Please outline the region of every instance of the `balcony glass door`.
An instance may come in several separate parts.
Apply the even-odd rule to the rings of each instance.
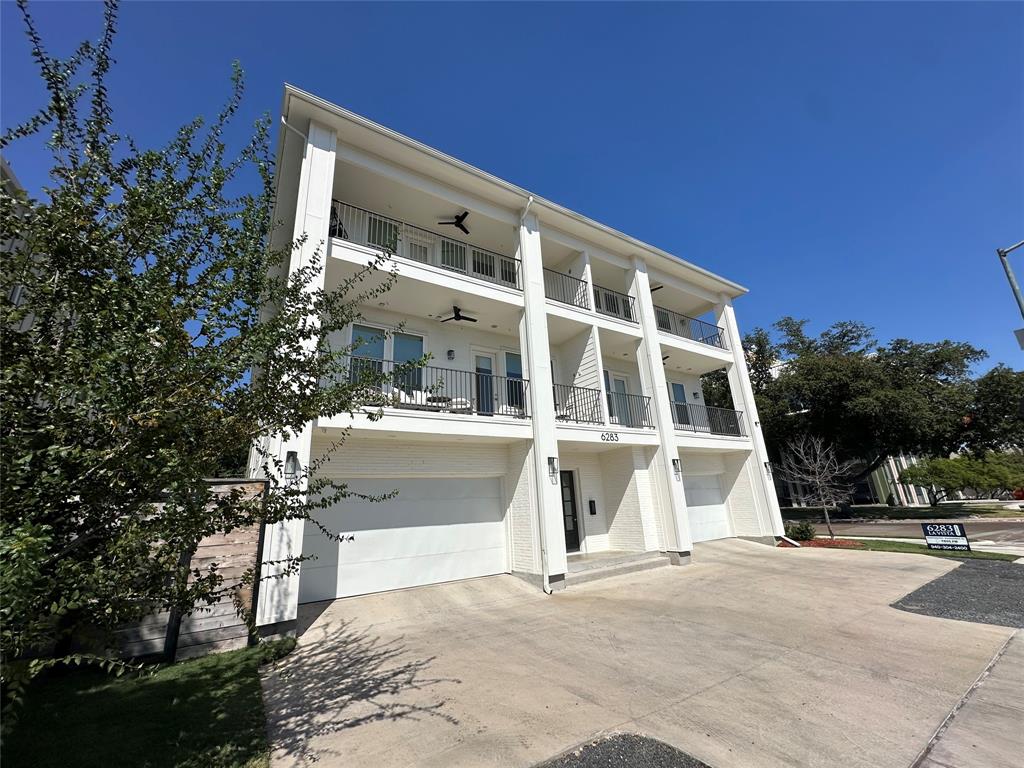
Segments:
[[[521,355],[517,353],[505,352],[506,374],[506,402],[510,407],[520,410],[524,409],[525,399],[525,388],[523,382],[523,375]]]
[[[406,363],[419,360],[424,355],[424,343],[422,337],[404,333],[394,333],[393,338],[393,359],[396,366]],[[423,368],[416,368],[410,371],[399,373],[396,377],[395,384],[408,394],[423,390]]]
[[[675,382],[669,384],[670,399],[672,403],[674,424],[679,425],[690,425],[689,411],[686,403],[685,386]]]
[[[604,373],[608,402],[610,420],[615,423],[631,426],[628,392],[628,382],[626,378],[616,374],[611,374],[606,369]]]
[[[351,354],[352,358],[351,365],[349,369],[349,380],[355,382],[364,377],[379,375],[383,372],[383,363],[385,356],[385,339],[383,330],[366,326],[354,325],[353,329]]]
[[[495,355],[488,353],[474,353],[476,395],[476,412],[481,415],[493,415],[494,411],[495,391],[494,383]]]

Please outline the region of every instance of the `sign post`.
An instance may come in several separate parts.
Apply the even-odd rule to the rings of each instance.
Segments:
[[[965,528],[962,523],[921,523],[922,529],[928,549],[934,550],[957,551],[971,551]]]

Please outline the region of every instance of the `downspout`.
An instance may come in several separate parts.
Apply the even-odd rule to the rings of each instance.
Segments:
[[[547,546],[546,533],[542,509],[542,504],[538,503],[536,507],[540,548],[542,574],[542,590],[547,594],[553,594],[550,586],[547,556]],[[520,245],[522,249],[522,229],[525,223],[525,219],[534,200],[530,194],[520,217]],[[540,483],[544,481],[538,475],[536,487],[538,502],[541,496]],[[533,462],[534,467],[538,466],[535,456]],[[530,344],[529,333],[525,341]],[[533,445],[533,451],[538,450]]]
[[[292,131],[299,136],[308,144],[308,137],[300,131],[288,123],[283,114],[280,119],[283,126],[288,129]]]

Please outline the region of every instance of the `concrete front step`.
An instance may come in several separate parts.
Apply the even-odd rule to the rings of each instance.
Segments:
[[[620,556],[613,556],[575,561],[570,557],[569,564],[569,571],[566,575],[565,582],[567,587],[591,582],[602,579],[669,566],[670,562],[667,556],[658,552],[648,552],[646,553],[626,553]]]

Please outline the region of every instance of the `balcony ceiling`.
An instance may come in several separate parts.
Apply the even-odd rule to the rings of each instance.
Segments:
[[[676,372],[682,374],[696,376],[726,367],[721,361],[689,351],[666,345],[661,345],[661,352],[663,359],[664,369],[669,373]]]
[[[517,234],[515,228],[506,223],[496,221],[470,209],[470,214],[465,223],[470,232],[468,236],[456,228],[437,224],[440,220],[449,219],[465,210],[422,191],[411,188],[359,166],[340,161],[336,165],[333,198],[442,235],[508,256],[516,256]]]
[[[519,321],[522,309],[517,306],[480,297],[473,292],[473,286],[468,280],[465,289],[454,290],[412,279],[399,277],[393,287],[383,294],[369,299],[367,304],[411,316],[435,320],[451,316],[453,305],[457,305],[464,314],[477,319],[477,323],[455,323],[461,326],[487,332],[519,337]],[[343,280],[354,274],[357,269],[356,265],[332,258],[328,263],[327,276],[327,286],[337,285]],[[387,277],[386,273],[370,274],[354,291],[364,291],[381,284]]]

